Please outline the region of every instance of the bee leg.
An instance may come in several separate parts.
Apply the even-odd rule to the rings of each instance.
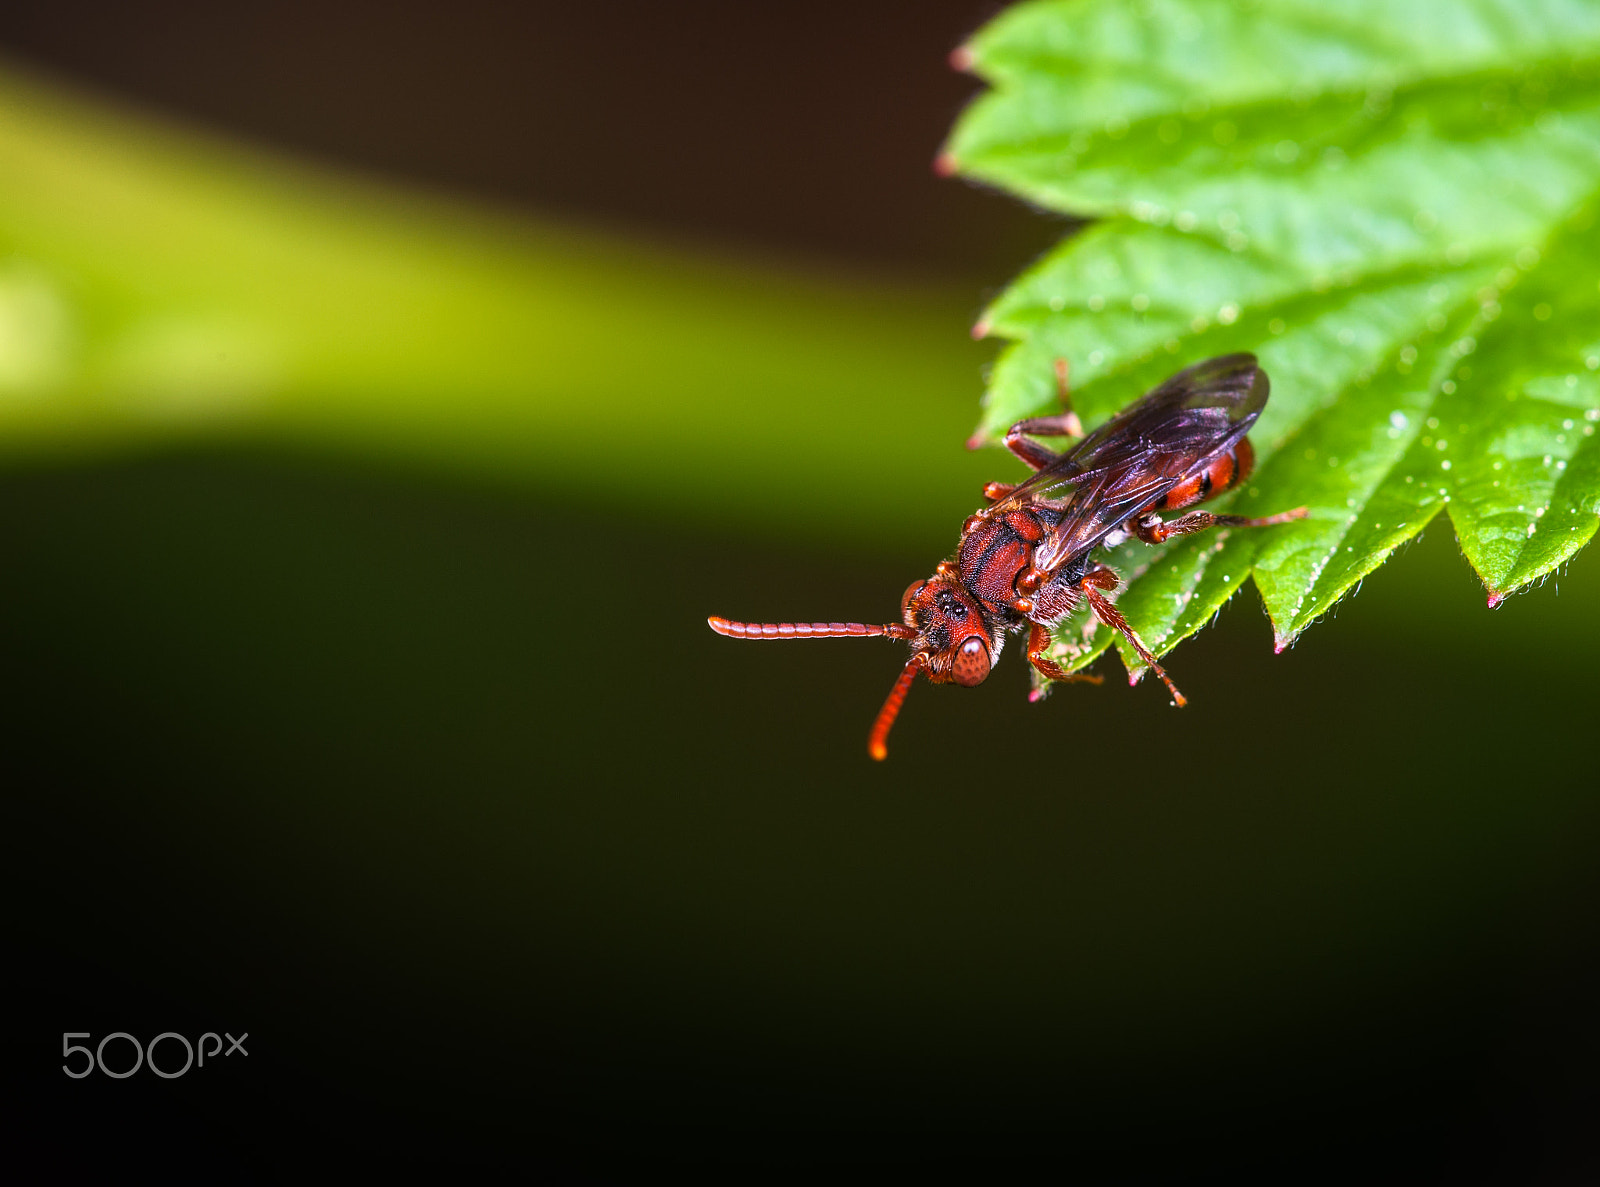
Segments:
[[[1049,630],[1041,624],[1035,623],[1031,625],[1027,646],[1027,660],[1046,681],[1100,683],[1103,678],[1087,673],[1068,673],[1044,654],[1052,642]],[[1036,702],[1043,699],[1048,689],[1047,684],[1033,689],[1029,695],[1030,702]]]
[[[1044,437],[1062,436],[1081,437],[1085,434],[1080,420],[1071,408],[1068,386],[1068,365],[1066,359],[1057,359],[1055,363],[1057,394],[1063,410],[1059,414],[1026,419],[1011,426],[1004,441],[1005,446],[1032,469],[1039,470],[1053,461],[1060,455],[1037,443],[1026,440],[1027,436]]]
[[[1064,413],[1072,414],[1069,386],[1069,361],[1064,358],[1056,358],[1053,364],[1058,401]],[[1081,426],[1074,435],[1082,435]]]
[[[1100,591],[1117,587],[1118,579],[1115,572],[1100,564],[1082,578],[1079,585],[1098,618],[1106,625],[1120,632],[1150,669],[1154,671],[1167,687],[1177,705],[1182,708],[1187,702],[1154,655],[1128,623],[1114,604]]]
[[[1143,541],[1152,544],[1162,543],[1170,537],[1194,533],[1214,527],[1259,527],[1275,525],[1306,517],[1308,508],[1301,507],[1290,511],[1267,517],[1257,518],[1229,515],[1219,515],[1204,511],[1191,512],[1165,525],[1155,514],[1137,517],[1126,524],[1126,529]]]
[[[990,482],[984,487],[983,496],[988,502],[996,502],[1004,498],[1014,491],[1018,484],[1010,483]]]
[[[1061,455],[1036,442],[1028,439],[1028,435],[1053,436],[1070,435],[1067,430],[1056,426],[1057,417],[1041,417],[1018,422],[1009,429],[1004,440],[1005,447],[1033,470],[1041,470],[1056,460]]]

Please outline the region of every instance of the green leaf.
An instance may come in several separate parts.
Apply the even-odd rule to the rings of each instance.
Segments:
[[[985,312],[974,332],[1009,339],[993,370],[978,435],[994,442],[1012,422],[1052,408],[1052,359],[1071,361],[1074,405],[1092,425],[1188,362],[1236,350],[1255,350],[1272,382],[1272,397],[1252,437],[1261,464],[1229,510],[1259,515],[1307,504],[1309,519],[1269,530],[1208,533],[1159,550],[1129,548],[1117,557],[1131,583],[1118,604],[1158,653],[1200,628],[1248,577],[1256,581],[1282,648],[1441,511],[1448,515],[1493,604],[1564,563],[1595,534],[1600,505],[1600,290],[1593,262],[1600,253],[1600,5],[1573,0],[1257,0],[1065,0],[1017,5],[981,31],[959,57],[991,86],[959,120],[942,163],[1048,209],[1099,219],[1021,275]],[[1113,642],[1104,628],[1083,643],[1076,620],[1059,635],[1073,667],[1086,664]]]

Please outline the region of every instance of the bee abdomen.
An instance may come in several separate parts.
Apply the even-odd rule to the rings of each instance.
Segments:
[[[1176,510],[1200,503],[1235,487],[1247,477],[1253,468],[1254,454],[1248,439],[1242,439],[1233,450],[1214,458],[1186,476],[1168,492],[1162,500],[1150,507],[1149,511]]]

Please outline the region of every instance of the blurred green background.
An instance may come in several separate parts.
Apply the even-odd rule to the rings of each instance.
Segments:
[[[878,641],[753,648],[711,635],[704,616],[883,620],[950,545],[982,482],[1017,471],[1002,454],[964,452],[990,350],[965,334],[984,297],[1062,232],[1048,218],[933,176],[928,164],[970,89],[943,56],[992,11],[988,4],[745,6],[282,5],[224,11],[166,0],[147,6],[17,4],[0,17],[0,535],[7,869],[23,1009],[6,1061],[45,1131],[208,1142],[239,1162],[283,1165],[304,1138],[337,1134],[368,1154],[417,1145],[453,1159],[554,1157],[598,1127],[610,1158],[776,1133],[802,1151],[848,1132],[989,1145],[993,1130],[1048,1134],[1066,1167],[1147,1159],[1365,1163],[1392,1142],[1427,1160],[1496,1160],[1529,1180],[1589,1163],[1600,821],[1591,769],[1600,566],[1586,553],[1559,579],[1493,613],[1440,525],[1281,657],[1249,592],[1170,661],[1192,707],[1177,714],[1154,686],[1069,687],[1035,707],[1014,658],[979,690],[914,689],[887,764],[867,760],[864,734],[903,657]],[[59,1032],[250,1030],[250,1060],[169,1081],[62,1077]]]

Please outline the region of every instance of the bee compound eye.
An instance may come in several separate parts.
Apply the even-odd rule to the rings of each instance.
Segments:
[[[952,668],[952,675],[956,683],[969,687],[981,684],[990,672],[991,661],[988,649],[981,636],[970,636],[963,641],[958,650]]]

